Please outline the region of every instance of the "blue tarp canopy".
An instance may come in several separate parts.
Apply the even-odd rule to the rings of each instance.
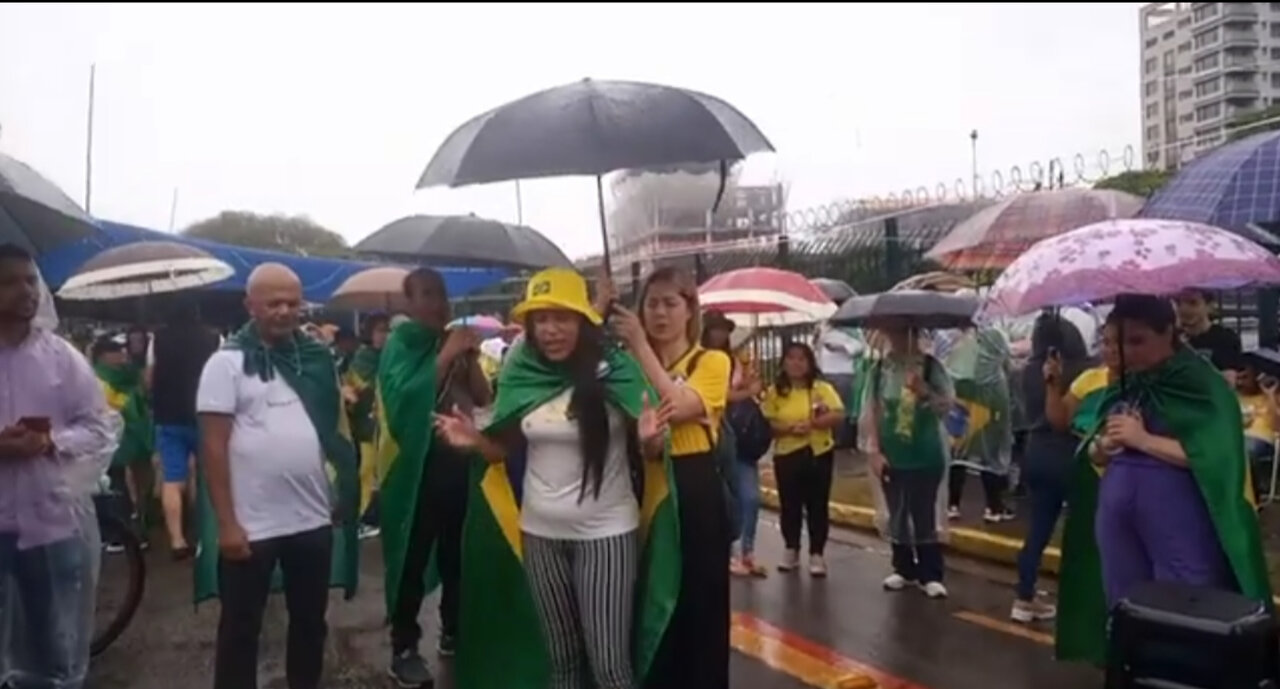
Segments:
[[[166,241],[179,242],[199,247],[236,269],[236,275],[205,289],[243,293],[248,275],[259,263],[276,262],[289,266],[299,277],[303,285],[304,299],[313,303],[324,303],[349,275],[380,264],[340,259],[305,257],[281,252],[233,246],[205,240],[187,238],[129,225],[98,220],[100,231],[92,236],[41,255],[38,264],[45,280],[54,292],[88,260],[103,250],[139,241]],[[436,267],[446,281],[446,287],[450,296],[457,297],[498,282],[508,275],[508,269],[490,268],[458,268]]]

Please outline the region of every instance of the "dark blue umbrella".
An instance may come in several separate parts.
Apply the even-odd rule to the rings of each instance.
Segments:
[[[1280,223],[1280,130],[1264,132],[1223,145],[1196,158],[1186,165],[1144,205],[1138,217],[1157,218],[1198,222],[1227,229],[1261,244],[1280,245],[1280,238],[1270,232],[1269,224]]]
[[[41,254],[54,248],[89,236],[97,231],[96,225],[79,206],[54,184],[21,161],[0,152],[0,242],[15,243]]]

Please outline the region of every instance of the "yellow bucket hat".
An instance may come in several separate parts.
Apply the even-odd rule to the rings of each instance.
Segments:
[[[562,309],[581,314],[594,325],[601,325],[603,321],[589,300],[586,281],[577,271],[565,268],[547,268],[533,275],[527,285],[524,299],[512,309],[510,316],[512,320],[523,324],[527,314],[533,311],[547,309]]]

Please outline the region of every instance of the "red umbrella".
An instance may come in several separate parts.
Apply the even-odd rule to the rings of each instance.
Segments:
[[[771,268],[758,267],[737,270],[717,275],[704,283],[699,289],[699,298],[702,306],[724,313],[732,319],[746,325],[770,326],[814,323],[828,319],[838,308],[824,292],[799,273]]]

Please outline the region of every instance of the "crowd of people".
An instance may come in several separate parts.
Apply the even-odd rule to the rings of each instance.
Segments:
[[[360,539],[379,537],[382,548],[390,675],[401,687],[431,687],[434,675],[421,647],[420,613],[428,594],[440,587],[438,654],[453,656],[459,687],[629,688],[729,687],[730,576],[768,576],[755,551],[761,462],[771,455],[785,549],[776,571],[823,578],[836,447],[858,438],[893,551],[884,589],[918,588],[931,599],[947,597],[941,538],[958,484],[951,466],[974,453],[958,400],[976,396],[952,376],[937,340],[897,318],[875,323],[883,344],[854,366],[858,347],[824,330],[815,342],[787,341],[771,381],[731,345],[732,320],[700,309],[693,275],[674,269],[658,269],[641,286],[634,311],[621,304],[606,279],[591,298],[585,278],[570,269],[548,269],[532,276],[509,329],[494,349],[472,327],[451,324],[449,294],[439,273],[419,267],[404,279],[405,313],[367,317],[359,333],[302,327],[302,285],[284,265],[261,264],[247,280],[248,323],[224,336],[191,320],[99,337],[85,356],[40,321],[39,273],[24,250],[0,245],[0,473],[0,585],[21,588],[28,649],[6,677],[15,686],[81,686],[87,666],[87,631],[71,627],[92,615],[91,600],[41,592],[69,590],[90,575],[94,548],[84,506],[99,473],[107,472],[145,518],[153,454],[170,552],[196,567],[196,600],[221,599],[213,687],[257,687],[259,636],[269,593],[283,590],[289,617],[286,672],[293,689],[317,688],[322,675],[330,588],[356,595]],[[1066,502],[1071,504],[1062,588],[1066,624],[1092,633],[1059,638],[1062,656],[1097,660],[1107,611],[1140,581],[1164,580],[1231,589],[1269,600],[1253,494],[1242,490],[1274,454],[1277,387],[1241,354],[1238,336],[1210,323],[1204,294],[1187,292],[1176,300],[1121,296],[1108,318],[1097,363],[1076,327],[1050,312],[1036,321],[1025,393],[1032,416],[1025,452],[1032,513],[1011,617],[1024,622],[1053,618],[1056,609],[1035,596],[1040,559]],[[998,436],[990,452],[1010,451]]]

